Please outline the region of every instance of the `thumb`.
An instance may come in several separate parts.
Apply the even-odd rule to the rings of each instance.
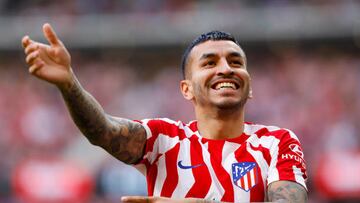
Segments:
[[[43,26],[43,32],[46,38],[50,44],[51,46],[55,46],[60,44],[60,41],[57,36],[55,32],[49,23],[45,23]]]

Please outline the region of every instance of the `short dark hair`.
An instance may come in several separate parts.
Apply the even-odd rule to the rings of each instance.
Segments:
[[[194,47],[199,44],[209,40],[217,41],[220,40],[227,40],[232,41],[238,45],[240,48],[240,45],[236,39],[235,38],[235,37],[228,33],[221,31],[212,31],[202,34],[193,40],[190,44],[186,49],[182,57],[181,66],[182,70],[183,78],[185,78],[186,72],[186,66],[189,54]]]

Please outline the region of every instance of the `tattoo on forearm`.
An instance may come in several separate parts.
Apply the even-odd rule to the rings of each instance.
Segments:
[[[143,154],[143,152],[146,140],[146,134],[145,130],[140,123],[137,123],[130,120],[124,119],[115,119],[110,116],[110,120],[115,123],[113,128],[107,137],[110,139],[109,144],[110,142],[108,151],[113,155],[122,161],[126,163],[130,164],[134,163],[140,159]]]
[[[142,156],[147,134],[141,124],[125,119],[116,119],[106,114],[98,102],[88,93],[83,89],[77,80],[74,84],[66,89],[60,89],[73,120],[83,134],[87,137],[90,142],[103,148],[115,157],[124,162],[130,164],[135,163]]]
[[[307,193],[305,189],[300,185],[297,183],[289,181],[280,181],[278,182],[273,183],[269,186],[268,193],[268,199],[273,202],[285,202],[298,203],[302,203],[307,202]]]
[[[77,80],[76,80],[73,85],[66,89],[60,89],[63,96],[67,106],[74,121],[83,134],[91,141],[97,141],[101,135],[106,134],[106,119],[105,114],[102,108],[94,98],[83,89]]]

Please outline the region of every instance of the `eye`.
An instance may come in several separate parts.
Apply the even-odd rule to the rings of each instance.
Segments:
[[[234,60],[230,61],[230,64],[236,66],[242,66],[243,64],[241,61],[237,60]]]
[[[205,67],[212,67],[216,65],[216,62],[212,60],[206,62],[202,65]]]

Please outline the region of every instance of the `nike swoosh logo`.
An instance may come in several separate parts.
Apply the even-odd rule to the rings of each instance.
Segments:
[[[203,165],[205,164],[201,164],[193,165],[186,166],[182,164],[182,161],[179,161],[178,164],[179,168],[184,169],[190,169],[199,167]]]

